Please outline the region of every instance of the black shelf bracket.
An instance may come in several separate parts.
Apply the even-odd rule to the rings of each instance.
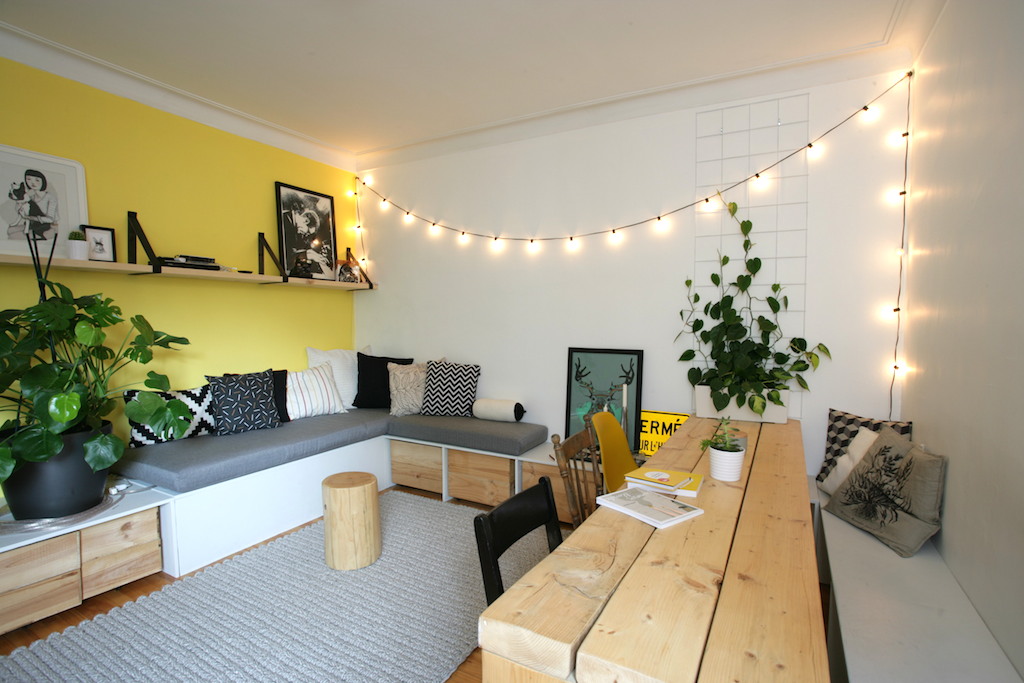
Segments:
[[[128,263],[137,264],[137,247],[140,242],[149,260],[153,273],[162,273],[163,259],[156,255],[141,225],[138,220],[137,213],[133,211],[129,211],[127,215],[128,229],[128,253],[127,257]]]
[[[288,282],[289,278],[281,261],[265,238],[265,233],[259,231],[258,236],[258,273],[262,275],[265,274],[265,255],[268,255],[272,261],[277,267],[281,275],[283,284]]]

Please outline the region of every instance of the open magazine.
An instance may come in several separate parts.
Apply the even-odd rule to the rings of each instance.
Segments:
[[[703,514],[703,509],[690,505],[670,496],[646,488],[636,487],[605,494],[597,498],[598,504],[608,507],[638,519],[660,529],[667,527]]]

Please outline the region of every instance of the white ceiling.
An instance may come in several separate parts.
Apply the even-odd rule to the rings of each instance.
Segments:
[[[0,0],[0,27],[75,54],[349,154],[379,152],[607,102],[767,70],[895,48],[916,57],[945,0],[462,0]]]

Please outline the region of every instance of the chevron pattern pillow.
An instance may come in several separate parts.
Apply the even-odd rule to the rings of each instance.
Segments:
[[[428,361],[422,408],[421,414],[433,416],[472,416],[472,407],[475,400],[481,369],[479,365],[475,365]]]
[[[186,390],[163,392],[154,392],[166,400],[178,399],[186,404],[193,416],[190,426],[181,438],[188,438],[216,432],[216,420],[212,407],[212,391],[208,384],[197,388]],[[162,443],[171,439],[164,439],[153,431],[148,426],[129,420],[130,428],[129,447],[133,448]],[[129,390],[124,392],[123,396],[125,403],[132,401],[141,390]]]
[[[217,421],[216,432],[221,435],[278,427],[280,420],[274,398],[273,371],[269,369],[263,372],[216,377],[206,376],[212,388],[213,402]]]
[[[824,482],[835,467],[839,458],[844,456],[848,452],[849,446],[862,426],[877,432],[883,426],[891,428],[899,434],[911,439],[912,422],[886,421],[866,418],[830,408],[826,438],[825,458],[821,470],[815,479],[819,482]]]

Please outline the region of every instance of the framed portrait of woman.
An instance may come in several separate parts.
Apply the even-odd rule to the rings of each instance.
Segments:
[[[334,202],[331,196],[278,182],[275,183],[279,231],[280,257],[288,277],[336,280],[335,269],[336,260]]]
[[[53,256],[63,258],[68,256],[67,234],[88,222],[87,203],[84,167],[78,162],[0,144],[0,219],[0,253],[28,255],[31,251],[30,242],[34,243],[41,257]]]

